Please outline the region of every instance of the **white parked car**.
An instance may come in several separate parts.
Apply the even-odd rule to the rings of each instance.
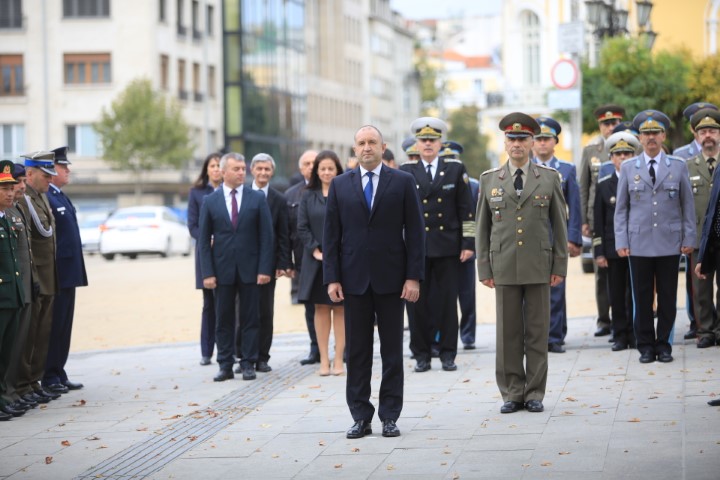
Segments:
[[[117,253],[134,259],[140,254],[149,254],[156,253],[164,257],[176,253],[188,256],[192,250],[191,238],[186,224],[169,208],[160,206],[138,206],[118,209],[109,217],[101,227],[100,246],[100,252],[106,260],[113,260]]]
[[[78,212],[79,232],[82,245],[82,249],[84,253],[94,254],[99,252],[99,243],[101,231],[100,227],[108,217],[108,212],[98,213],[86,213]]]

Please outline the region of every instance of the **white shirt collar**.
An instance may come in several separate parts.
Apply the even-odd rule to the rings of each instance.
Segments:
[[[269,184],[262,188],[261,188],[256,184],[254,180],[253,179],[252,185],[252,189],[255,190],[259,190],[264,192],[267,197],[268,192]]]
[[[649,167],[649,162],[653,159],[659,164],[662,153],[660,153],[655,157],[650,157],[644,150],[643,153],[644,159],[646,163]]]
[[[224,182],[222,186],[224,194],[226,197],[230,195],[232,188],[228,187]],[[243,185],[241,185],[236,188],[237,194],[242,194]]]
[[[52,183],[50,183],[49,186],[54,189],[58,192],[61,192],[61,189]]]
[[[430,162],[424,161],[426,160],[421,160],[423,164],[424,169],[427,169],[428,165],[432,165],[433,169],[437,168],[438,161],[438,157],[437,157]]]
[[[375,175],[375,176],[379,177],[382,167],[382,162],[380,162],[372,171]],[[362,166],[358,167],[360,168],[361,176],[365,176],[368,171]]]

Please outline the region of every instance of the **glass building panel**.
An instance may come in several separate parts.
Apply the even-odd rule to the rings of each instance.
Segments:
[[[226,35],[225,40],[225,78],[227,82],[231,82],[233,83],[240,82],[242,77],[241,68],[241,56],[240,35]]]
[[[224,0],[224,27],[226,31],[231,32],[235,32],[240,30],[240,12],[241,0]],[[249,2],[241,2],[244,3],[251,3]]]
[[[12,152],[12,125],[2,125],[3,135],[3,145],[2,152],[3,156],[9,156]]]
[[[227,88],[225,97],[226,99],[226,126],[227,134],[234,136],[242,134],[242,107],[241,88],[238,86],[232,86]]]
[[[111,71],[111,63],[109,62],[105,62],[107,63],[103,63],[103,70],[102,68],[103,74],[103,81],[106,83],[110,83],[112,78]]]

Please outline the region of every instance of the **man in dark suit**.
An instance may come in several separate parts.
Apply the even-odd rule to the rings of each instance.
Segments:
[[[47,196],[55,221],[56,229],[56,265],[58,273],[58,290],[54,300],[52,326],[45,370],[42,381],[43,387],[53,393],[62,393],[83,388],[83,384],[70,381],[64,368],[68,358],[70,348],[75,302],[75,288],[88,285],[76,212],[74,205],[61,189],[70,182],[70,162],[67,156],[68,147],[64,146],[52,150],[55,154],[55,168],[57,175],[52,177]]]
[[[216,296],[216,329],[217,359],[220,369],[213,381],[223,381],[233,378],[236,309],[235,297],[239,295],[240,307],[239,318],[242,340],[240,351],[243,380],[252,380],[256,378],[255,369],[259,353],[259,286],[269,283],[272,277],[273,238],[271,213],[263,193],[244,187],[246,168],[244,157],[232,151],[221,158],[220,165],[223,176],[223,186],[207,196],[201,208],[199,241],[204,288],[215,289]]]
[[[293,260],[293,269],[290,273],[292,279],[291,286],[291,295],[292,303],[298,303],[297,295],[304,248],[297,234],[297,227],[298,213],[302,195],[311,176],[314,160],[318,153],[312,149],[303,153],[299,159],[298,167],[304,181],[294,184],[285,191],[288,209],[290,227],[289,234],[292,247]],[[308,365],[318,363],[320,358],[314,323],[315,305],[305,301],[304,306],[306,324],[310,340],[310,351],[307,357],[300,361],[300,365]]]
[[[273,334],[274,298],[276,279],[291,272],[288,209],[284,195],[268,185],[276,168],[274,160],[269,154],[259,153],[251,161],[250,169],[254,179],[252,185],[253,190],[262,192],[266,197],[271,212],[274,237],[273,259],[273,271],[274,275],[268,283],[260,286],[260,294],[259,317],[260,321],[259,334],[259,353],[256,371],[266,373],[272,370],[268,363],[270,356],[269,351],[271,347]],[[241,350],[241,328],[236,330],[236,350],[239,354]],[[235,373],[241,373],[241,367],[237,367]]]
[[[422,215],[414,181],[411,175],[383,165],[381,159],[385,146],[380,132],[374,126],[364,126],[356,132],[354,149],[360,166],[333,179],[329,190],[323,238],[323,276],[331,301],[345,301],[347,369],[346,399],[355,423],[347,432],[347,438],[360,438],[372,432],[371,422],[376,410],[370,401],[374,327],[376,321],[381,344],[382,372],[378,413],[383,425],[382,436],[394,437],[400,435],[396,422],[401,412],[403,403],[403,300],[414,303],[419,297],[419,282],[423,279],[425,254]]]

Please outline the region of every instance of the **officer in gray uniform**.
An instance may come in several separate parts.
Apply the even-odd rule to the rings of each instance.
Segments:
[[[691,125],[698,142],[702,148],[699,154],[686,160],[694,199],[696,228],[701,231],[709,201],[713,182],[713,174],[720,156],[720,112],[715,109],[709,108],[697,111],[691,118]],[[720,338],[720,325],[717,318],[714,298],[713,283],[714,272],[710,272],[705,279],[701,279],[694,275],[689,275],[692,280],[691,298],[694,305],[695,321],[697,327],[697,348],[713,347]],[[700,234],[693,254],[689,256],[690,261],[687,270],[692,273],[696,267],[699,251]]]
[[[560,176],[556,170],[529,161],[535,135],[540,134],[540,126],[531,116],[517,112],[506,115],[498,126],[505,132],[505,147],[510,159],[505,165],[486,171],[480,178],[480,197],[476,215],[477,219],[476,242],[478,277],[482,284],[490,288],[495,288],[497,324],[496,380],[504,402],[500,413],[512,413],[524,408],[531,412],[544,411],[543,401],[547,382],[548,354],[547,344],[550,319],[550,288],[561,283],[567,272],[567,212],[562,190]]]
[[[691,254],[697,244],[693,196],[686,163],[680,158],[666,155],[662,149],[670,119],[663,113],[655,110],[647,110],[637,114],[633,121],[639,132],[643,153],[626,161],[621,166],[617,190],[617,200],[614,218],[616,250],[621,257],[629,257],[633,295],[635,302],[634,326],[641,363],[664,362],[672,362],[671,334],[675,323],[678,275],[677,271],[680,253]],[[657,290],[657,329],[653,317],[653,284]]]
[[[581,211],[583,220],[582,229],[582,234],[587,237],[592,237],[593,214],[595,193],[600,165],[610,157],[605,144],[606,139],[612,134],[614,127],[620,123],[625,113],[625,109],[619,105],[607,104],[594,109],[594,114],[598,121],[600,134],[596,137],[583,149],[579,175],[579,183],[581,203]],[[610,326],[611,322],[609,311],[610,307],[608,295],[607,276],[607,269],[598,269],[595,263],[596,300],[598,312],[596,336],[605,336],[611,333]]]

